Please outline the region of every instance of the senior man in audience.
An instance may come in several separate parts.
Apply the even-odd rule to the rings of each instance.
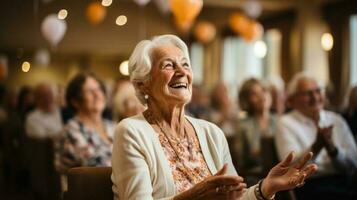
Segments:
[[[295,151],[298,157],[311,150],[314,154],[313,160],[319,167],[314,179],[309,180],[303,188],[297,190],[297,196],[303,199],[315,199],[322,197],[329,199],[356,199],[356,192],[352,189],[356,181],[346,176],[355,173],[357,164],[357,149],[351,133],[344,119],[338,114],[323,109],[324,102],[325,98],[322,89],[314,78],[304,73],[300,73],[294,76],[288,87],[288,100],[294,110],[280,118],[278,125],[278,132],[275,139],[278,153],[281,160],[291,151]]]
[[[50,84],[46,83],[40,83],[35,90],[35,95],[36,107],[34,111],[30,112],[26,119],[26,132],[28,137],[37,139],[58,138],[63,127],[61,117],[58,106],[56,104],[54,90]]]

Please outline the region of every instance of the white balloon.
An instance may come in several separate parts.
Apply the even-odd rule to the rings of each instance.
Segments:
[[[44,49],[41,49],[37,50],[34,56],[34,60],[36,65],[43,67],[47,67],[49,65],[50,61],[50,54],[48,50]]]
[[[66,21],[64,20],[58,19],[57,14],[50,14],[44,19],[41,26],[41,30],[43,35],[48,42],[54,47],[61,41],[66,31],[67,27]]]
[[[151,0],[134,0],[134,2],[136,2],[139,6],[143,6],[147,5],[150,1]]]
[[[255,0],[250,0],[252,1],[246,1],[243,6],[243,9],[247,15],[253,18],[257,18],[261,15],[262,11],[262,7],[261,3]]]
[[[165,14],[169,13],[170,9],[170,5],[168,0],[155,0],[153,1],[157,4],[156,5],[161,12],[161,13]]]

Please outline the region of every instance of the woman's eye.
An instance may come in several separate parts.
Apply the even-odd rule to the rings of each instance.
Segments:
[[[164,68],[172,68],[173,66],[173,64],[172,63],[168,63],[164,65]]]
[[[191,66],[187,63],[183,63],[183,66],[185,67],[189,67]]]

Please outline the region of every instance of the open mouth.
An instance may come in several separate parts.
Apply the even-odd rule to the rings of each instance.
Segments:
[[[168,85],[172,88],[177,89],[181,89],[182,88],[187,89],[188,85],[187,83],[174,83],[170,85]]]

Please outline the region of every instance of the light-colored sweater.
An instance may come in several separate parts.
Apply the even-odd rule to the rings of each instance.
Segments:
[[[114,144],[112,158],[112,165],[113,171],[112,176],[114,199],[122,199],[129,200],[134,199],[139,200],[162,199],[160,200],[172,199],[176,194],[175,186],[170,167],[159,140],[156,135],[154,130],[141,114],[122,120],[116,128],[114,139]],[[229,151],[228,144],[222,131],[215,125],[209,122],[187,116],[188,121],[192,124],[198,137],[203,155],[210,171],[214,174],[228,162],[228,175],[237,175],[233,165]],[[254,189],[255,186],[251,186],[245,193],[242,199],[247,200],[255,200]]]

